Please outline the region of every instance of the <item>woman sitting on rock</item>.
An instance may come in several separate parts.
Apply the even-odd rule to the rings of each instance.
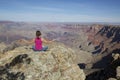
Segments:
[[[32,48],[34,51],[46,51],[48,48],[48,46],[44,46],[43,47],[42,42],[48,43],[51,43],[53,41],[49,41],[43,38],[41,38],[41,32],[40,31],[36,31],[36,38],[32,40],[35,44]]]
[[[42,42],[49,43],[53,42],[53,40],[51,41],[49,41],[43,38],[41,38],[41,32],[40,31],[36,31],[36,38],[31,40],[32,41],[28,41],[23,39],[21,41],[29,44],[32,43],[36,44],[33,46],[32,47],[33,50],[36,51],[46,51],[48,48],[48,46],[44,46],[43,47]]]

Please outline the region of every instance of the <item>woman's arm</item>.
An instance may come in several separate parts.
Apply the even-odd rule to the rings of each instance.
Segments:
[[[30,44],[34,43],[34,39],[28,40],[22,39],[18,41],[28,44]]]
[[[42,42],[46,43],[50,43],[54,41],[50,41],[43,38],[41,38]]]
[[[34,44],[35,39],[31,39],[28,43],[32,44],[33,42]]]

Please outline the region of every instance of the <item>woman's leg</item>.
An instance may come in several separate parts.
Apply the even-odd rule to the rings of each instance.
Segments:
[[[46,51],[48,48],[48,46],[44,46],[42,49],[42,51]]]
[[[35,52],[36,51],[35,48],[34,44],[32,47],[32,48]]]

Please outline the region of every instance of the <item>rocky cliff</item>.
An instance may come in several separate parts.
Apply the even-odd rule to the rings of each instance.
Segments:
[[[107,79],[112,80],[119,80],[119,77],[117,76],[119,73],[119,71],[117,71],[117,67],[120,66],[120,57],[115,58],[114,59],[112,54],[114,53],[115,55],[119,55],[120,53],[120,26],[116,25],[117,26],[113,25],[96,25],[98,26],[94,26],[89,29],[88,34],[88,41],[90,41],[89,45],[93,44],[95,47],[94,46],[94,51],[92,52],[93,60],[93,64],[92,69],[98,69],[98,71],[96,71],[88,75],[87,76],[86,80],[109,80]]]
[[[80,69],[77,64],[74,63],[75,58],[76,56],[73,50],[69,48],[62,44],[58,43],[53,43],[48,45],[49,47],[49,49],[47,51],[35,52],[31,49],[31,45],[27,46],[23,46],[15,48],[11,50],[7,51],[3,54],[4,53],[0,53],[0,80],[85,80],[85,76],[83,70]],[[2,44],[3,47],[2,46],[1,50],[2,51],[3,49],[6,45]]]
[[[88,29],[87,32],[88,39],[89,45],[88,43],[88,48],[92,48],[90,46],[91,44],[94,45],[94,50],[92,52],[94,59],[94,63],[96,63],[92,66],[95,68],[103,68],[107,66],[110,62],[110,58],[113,58],[111,57],[112,53],[120,53],[120,43],[119,45],[120,41],[120,26],[116,25],[94,25]]]
[[[107,64],[107,67],[104,68],[94,72],[90,74],[86,77],[86,80],[120,80],[120,66],[119,68],[120,64],[120,54],[117,53],[112,55],[113,56],[111,62],[111,64],[110,62],[108,66]]]

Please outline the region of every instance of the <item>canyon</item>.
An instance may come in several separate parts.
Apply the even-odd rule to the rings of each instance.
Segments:
[[[58,63],[60,64],[59,69],[63,67],[67,66],[65,73],[63,72],[57,70],[58,73],[55,73],[55,75],[60,74],[64,75],[62,78],[58,78],[61,76],[59,75],[54,79],[57,80],[67,80],[67,79],[72,80],[100,80],[107,80],[111,78],[114,78],[115,80],[119,80],[119,76],[116,75],[120,73],[117,72],[117,70],[120,65],[120,61],[119,57],[115,58],[114,57],[115,55],[120,54],[120,25],[104,24],[93,24],[69,23],[39,23],[19,22],[5,21],[1,21],[0,24],[0,52],[1,56],[0,59],[1,65],[0,63],[1,68],[0,68],[2,76],[0,76],[3,80],[3,76],[6,75],[11,78],[10,76],[5,73],[10,73],[10,72],[6,70],[10,69],[17,69],[19,68],[14,68],[14,66],[19,67],[16,65],[20,64],[23,66],[25,66],[20,62],[24,62],[23,59],[17,59],[14,57],[26,55],[27,53],[27,57],[32,55],[32,57],[28,59],[33,59],[34,54],[36,54],[30,48],[30,47],[35,44],[29,45],[24,43],[23,39],[29,40],[35,37],[35,34],[36,30],[40,30],[42,33],[42,37],[43,37],[49,40],[56,40],[51,44],[44,44],[49,46],[51,51],[55,49],[55,55],[54,53],[53,55],[50,51],[44,52],[43,56],[47,56],[45,59],[49,58],[47,55],[50,54],[50,56],[54,56],[53,57],[52,61],[54,58],[58,59],[62,58],[61,62],[65,58],[65,63],[66,64]],[[18,74],[14,72],[10,74],[12,75],[16,75],[16,79],[18,80],[27,80],[27,78],[25,79],[25,74],[28,72],[26,68],[25,71],[21,72],[17,75]],[[69,62],[69,57],[68,57],[64,57],[67,56],[67,53],[73,55],[70,57],[74,57],[71,64],[71,62]],[[30,65],[26,62],[27,58],[25,58],[25,63],[26,67]],[[13,57],[12,60],[7,60],[11,57],[8,57],[7,56],[7,55]],[[70,67],[70,69],[75,68],[71,73],[68,68]],[[22,76],[23,74],[22,79],[18,79],[18,76]],[[74,52],[74,56],[72,51],[67,48],[71,48]],[[61,56],[61,57],[56,58],[55,56],[56,53],[56,55]],[[7,69],[5,65],[10,65]],[[6,60],[5,61],[4,56],[8,58]],[[33,67],[38,64],[36,62],[35,65],[30,67]],[[41,80],[45,80],[41,77],[38,77],[43,79],[39,79]],[[63,55],[61,55],[62,51],[64,52]],[[67,77],[64,76],[66,72]],[[66,52],[63,50],[68,49]],[[46,72],[47,75],[50,72]],[[53,76],[54,78],[54,74],[50,74]],[[81,77],[80,74],[84,74]],[[4,65],[1,63],[5,62]],[[71,75],[75,75],[73,76],[71,78]],[[5,80],[8,78],[6,76]],[[21,67],[20,69],[25,68]],[[57,48],[57,46],[61,46]],[[24,52],[20,51],[24,50]],[[25,53],[25,54],[21,54],[21,53]],[[43,57],[39,57],[37,58],[41,58]],[[51,80],[55,80],[53,79],[51,78]],[[50,65],[53,64],[52,62]],[[18,60],[18,62],[15,61]],[[8,62],[8,61],[10,61],[12,62]],[[11,64],[14,63],[14,65]],[[48,80],[48,78],[45,79]],[[68,66],[66,65],[69,64]],[[73,72],[75,71],[76,73]],[[37,80],[37,76],[36,79]]]

